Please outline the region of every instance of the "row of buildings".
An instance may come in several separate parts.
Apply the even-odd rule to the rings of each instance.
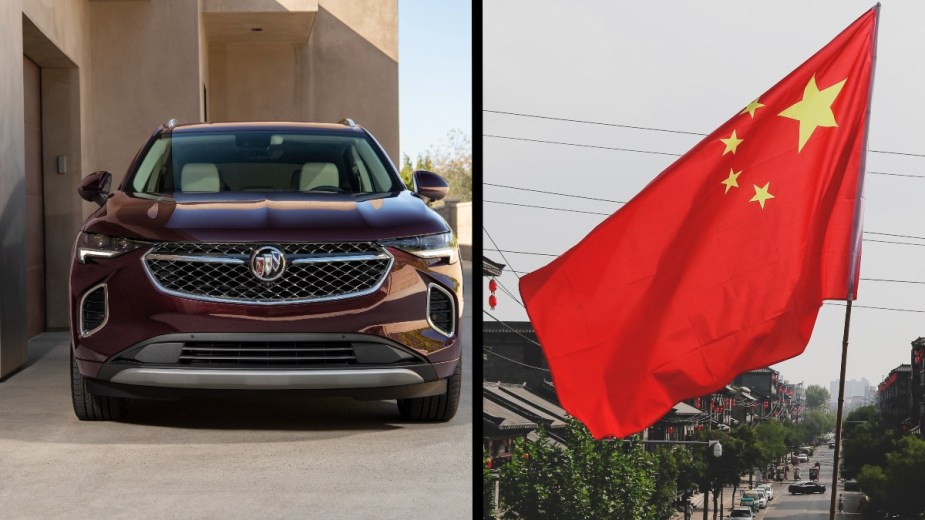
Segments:
[[[546,361],[530,322],[487,322],[483,323],[483,444],[493,463],[503,463],[510,458],[515,438],[533,436],[538,426],[543,425],[554,441],[564,442],[568,415],[559,403]],[[740,424],[771,420],[802,420],[805,409],[805,395],[803,383],[788,383],[777,370],[762,368],[741,374],[724,387],[710,394],[680,402],[656,423],[642,433],[647,440],[691,440],[697,431],[705,429],[727,430]],[[482,269],[485,276],[499,276],[503,266],[486,259]]]
[[[891,371],[877,387],[877,406],[881,417],[887,424],[891,424],[907,433],[923,436],[923,426],[925,426],[925,338],[920,337],[911,342],[910,363],[900,365]]]

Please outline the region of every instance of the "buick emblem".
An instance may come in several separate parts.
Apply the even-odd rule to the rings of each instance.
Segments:
[[[281,277],[285,270],[286,266],[286,262],[284,254],[276,247],[268,246],[264,246],[256,250],[251,258],[250,265],[251,271],[258,280],[268,282],[276,280]]]

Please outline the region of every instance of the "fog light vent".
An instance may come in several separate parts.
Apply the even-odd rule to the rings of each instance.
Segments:
[[[87,292],[83,297],[81,301],[80,325],[81,335],[87,336],[93,333],[105,324],[108,310],[106,289],[105,285],[100,285]]]
[[[427,316],[427,320],[431,327],[446,336],[452,336],[455,331],[455,309],[453,296],[450,292],[435,284],[431,284],[428,289]]]

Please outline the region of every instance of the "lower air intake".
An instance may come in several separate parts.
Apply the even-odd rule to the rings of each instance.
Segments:
[[[431,284],[428,289],[428,299],[427,320],[431,327],[448,337],[453,335],[455,331],[455,314],[454,298],[450,292],[437,285]]]
[[[107,311],[105,286],[99,286],[86,294],[83,298],[81,304],[81,334],[85,336],[94,332],[104,324],[106,320]]]

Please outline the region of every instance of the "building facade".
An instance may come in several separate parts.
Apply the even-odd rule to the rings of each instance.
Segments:
[[[67,288],[72,249],[82,221],[95,207],[79,199],[74,191],[81,178],[96,170],[110,170],[117,185],[137,150],[160,124],[174,117],[178,122],[263,120],[335,122],[347,116],[371,130],[395,162],[398,158],[398,0],[5,0],[0,3],[0,160],[4,164],[0,187],[0,381],[25,363],[28,339],[39,332],[68,327]]]

